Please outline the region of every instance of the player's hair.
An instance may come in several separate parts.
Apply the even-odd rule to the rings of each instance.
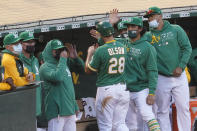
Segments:
[[[146,27],[139,27],[143,29],[142,30],[140,33],[141,37],[146,33],[147,29]]]

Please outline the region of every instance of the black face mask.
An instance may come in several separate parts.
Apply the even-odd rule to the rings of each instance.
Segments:
[[[128,37],[132,39],[136,38],[137,36],[137,30],[129,30],[128,33]]]
[[[28,53],[34,53],[35,49],[35,46],[26,46],[26,50],[24,50]]]

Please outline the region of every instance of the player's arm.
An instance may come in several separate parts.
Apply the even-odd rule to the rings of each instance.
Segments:
[[[147,104],[152,105],[154,104],[155,100],[155,93],[158,77],[158,73],[157,64],[156,49],[155,51],[154,47],[151,46],[149,49],[148,51],[147,49],[146,56],[146,68],[148,75],[147,73],[148,77],[148,81],[149,95],[148,94],[146,101],[147,99]]]
[[[190,58],[190,56],[192,52],[192,48],[188,37],[185,31],[179,26],[177,27],[179,27],[178,30],[179,28],[178,33],[178,40],[181,50],[181,57],[182,55],[181,60],[179,66],[180,67],[183,69],[185,69],[186,66]]]
[[[6,90],[10,90],[11,88],[11,86],[7,83],[0,83],[0,90],[4,90],[2,91]]]
[[[68,50],[69,56],[67,62],[69,68],[71,72],[84,73],[84,61],[78,56],[77,52],[76,45],[73,45],[69,43],[67,43],[65,44]]]
[[[88,67],[93,55],[92,54],[88,54],[86,59],[85,66],[85,71],[88,75],[89,74],[92,72],[90,68]]]
[[[88,52],[85,64],[85,71],[88,75],[89,74],[92,72],[97,72],[97,65],[98,61],[96,62],[97,57],[97,53],[95,53],[95,55],[94,53],[97,48],[98,48],[98,44],[94,44],[96,45],[93,45],[88,48]],[[94,54],[94,56],[93,58],[93,53]]]
[[[62,74],[66,74],[67,58],[63,57],[60,57],[59,64],[58,64],[56,69],[51,69],[48,67],[43,68],[45,69],[40,70],[40,73],[45,80],[53,82],[60,82],[64,81],[64,77],[62,77]]]
[[[158,77],[157,61],[156,50],[155,51],[154,47],[151,46],[149,49],[148,51],[147,49],[146,56],[147,56],[146,61],[146,68],[148,75],[147,73],[148,77],[148,82],[149,94],[146,99],[146,103],[150,105],[153,105],[155,101],[155,93]]]
[[[190,56],[192,52],[192,50],[190,42],[188,37],[186,33],[180,26],[176,25],[174,25],[174,26],[177,31],[177,35],[178,43],[180,47],[181,52],[180,53],[181,57],[179,65],[173,72],[173,73],[175,77],[179,77],[184,70],[189,60]]]
[[[155,51],[154,47],[150,47],[150,48],[151,49],[147,50],[146,55],[147,59],[146,57],[146,68],[148,75],[148,81],[149,93],[150,95],[154,95],[155,93],[157,83],[158,77],[157,61],[156,50]]]
[[[67,63],[69,68],[71,72],[84,73],[84,61],[80,58],[79,57],[72,59],[73,58],[68,58],[68,59]]]
[[[15,90],[16,88],[16,86],[15,86],[12,78],[10,77],[7,78],[0,83],[0,90]]]
[[[120,17],[118,15],[118,9],[114,9],[110,11],[109,16],[109,22],[114,26],[120,19]]]

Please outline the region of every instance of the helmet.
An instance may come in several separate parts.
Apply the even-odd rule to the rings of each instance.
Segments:
[[[102,35],[100,36],[108,37],[106,36],[110,36],[114,34],[114,29],[112,25],[108,22],[99,22],[96,27],[97,27],[97,31]]]

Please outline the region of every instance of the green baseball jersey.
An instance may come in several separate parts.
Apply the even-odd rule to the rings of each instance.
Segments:
[[[154,48],[154,47],[151,46],[149,42],[147,42],[147,36],[143,36],[141,39],[133,43],[130,42],[129,38],[116,38],[115,40],[120,43],[124,45],[127,51],[126,63],[125,70],[125,78],[127,86],[127,89],[132,92],[137,92],[142,90],[146,88],[149,88],[149,94],[154,94],[156,88],[158,76],[157,61],[156,52]],[[101,39],[99,39],[100,44],[103,44],[103,40]]]
[[[97,87],[101,87],[115,84],[120,83],[125,81],[124,75],[126,56],[126,50],[123,44],[120,43],[115,41],[111,41],[111,42],[105,44],[96,49],[96,50],[88,66],[92,71],[96,71],[97,73],[97,81],[96,83]]]
[[[173,71],[178,67],[180,67],[184,70],[185,67],[189,60],[192,50],[191,45],[186,33],[185,32],[181,27],[177,25],[173,25],[168,22],[169,21],[164,21],[164,25],[162,29],[163,30],[152,30],[146,34],[146,35],[150,42],[155,48],[157,52],[157,58],[158,70],[160,74],[168,76],[172,76],[173,75]]]

